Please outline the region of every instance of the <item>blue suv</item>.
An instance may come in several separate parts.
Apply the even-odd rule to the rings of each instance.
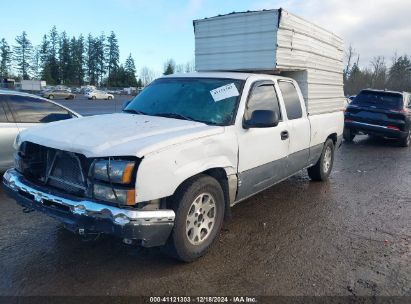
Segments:
[[[410,132],[411,114],[410,93],[402,92],[365,89],[361,91],[349,105],[346,109],[345,114],[345,124],[343,136],[347,142],[351,142],[357,134],[365,134],[390,138],[398,139],[401,146],[408,147],[411,139]]]

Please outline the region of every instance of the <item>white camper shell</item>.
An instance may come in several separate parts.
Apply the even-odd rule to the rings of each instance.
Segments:
[[[295,79],[298,83],[301,89],[310,115],[325,113],[342,110],[344,104],[342,64],[343,58],[343,40],[336,35],[314,24],[292,14],[282,9],[252,11],[223,15],[194,21],[195,43],[195,62],[197,71],[242,71],[275,74],[279,74]]]

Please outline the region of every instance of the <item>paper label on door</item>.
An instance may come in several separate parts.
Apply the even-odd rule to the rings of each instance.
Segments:
[[[234,83],[230,83],[232,84],[229,84],[222,86],[210,91],[211,94],[214,101],[216,102],[232,97],[239,96],[239,93]]]

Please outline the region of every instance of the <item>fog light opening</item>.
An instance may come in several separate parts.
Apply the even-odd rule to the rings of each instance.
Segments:
[[[73,214],[81,215],[85,215],[87,213],[86,208],[82,205],[78,205],[72,208],[74,209],[72,210]]]
[[[114,220],[115,223],[119,225],[125,225],[129,223],[130,221],[130,219],[124,215],[122,214],[117,216],[116,216]]]
[[[134,244],[134,240],[126,238],[124,238],[123,241],[124,244],[129,245],[133,245]]]

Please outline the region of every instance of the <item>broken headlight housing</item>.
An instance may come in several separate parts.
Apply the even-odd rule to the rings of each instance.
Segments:
[[[113,160],[110,159],[106,160],[98,160],[94,161],[92,168],[93,172],[92,171],[92,176],[96,179],[107,182],[122,184],[129,184],[132,180],[135,165],[135,161],[121,160]]]
[[[135,205],[135,186],[133,182],[135,179],[135,174],[136,162],[131,160],[110,159],[98,159],[93,162],[90,172],[90,176],[93,181],[92,196],[96,199],[123,205]]]

